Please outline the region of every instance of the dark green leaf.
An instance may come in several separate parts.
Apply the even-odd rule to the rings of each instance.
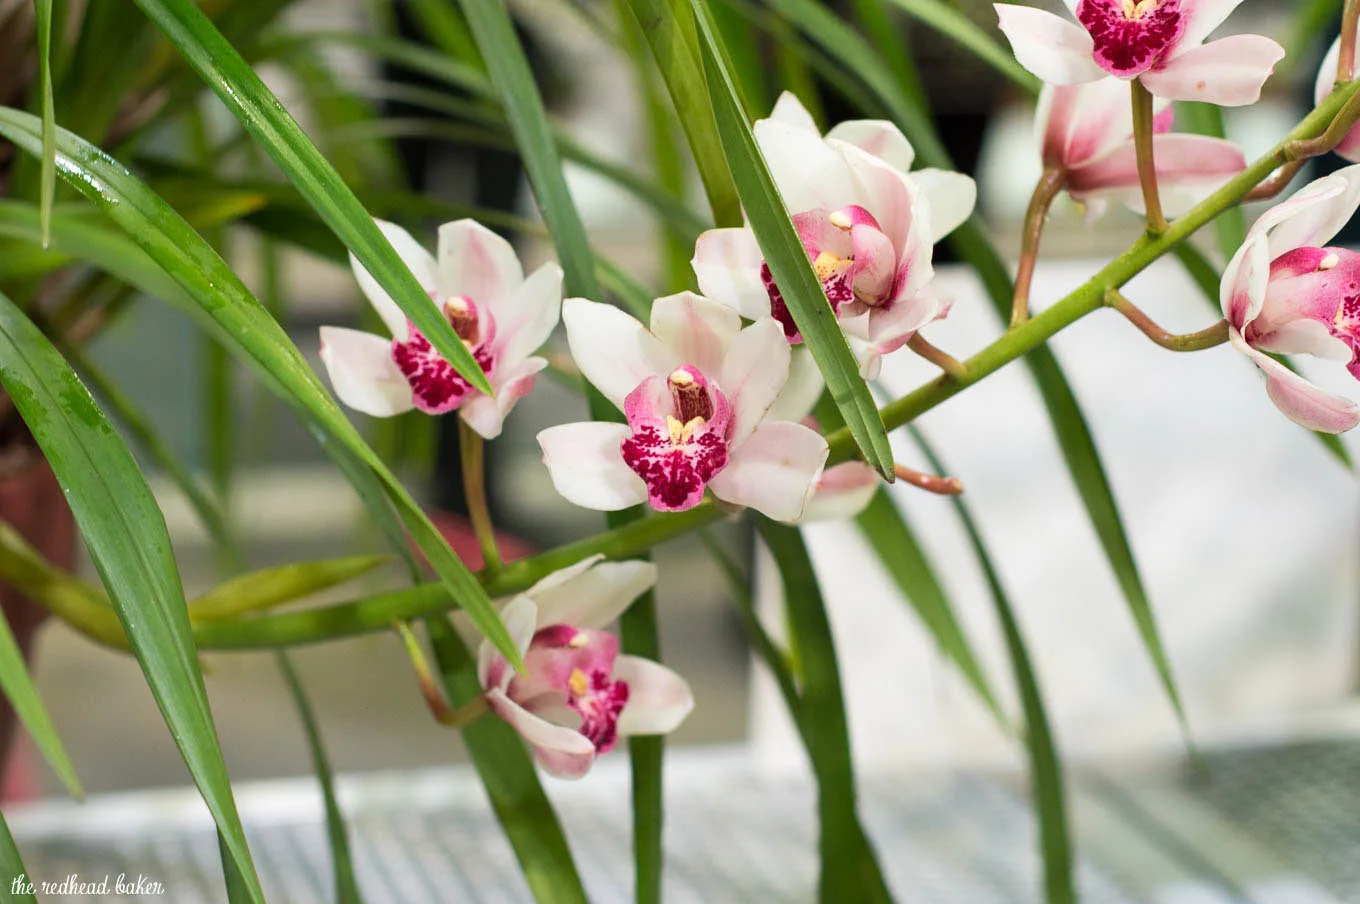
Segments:
[[[39,62],[43,126],[43,151],[41,161],[40,207],[41,211],[43,244],[45,248],[50,240],[50,218],[55,196],[56,173],[55,166],[55,107],[51,55],[52,33],[52,0],[34,0]]]
[[[0,904],[36,904],[34,894],[27,890],[29,884],[35,884],[27,872],[5,819],[0,814],[0,875],[4,880],[0,885]],[[23,885],[14,884],[18,880],[23,880]]]

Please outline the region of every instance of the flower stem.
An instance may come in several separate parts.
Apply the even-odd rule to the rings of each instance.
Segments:
[[[964,489],[960,479],[953,477],[946,477],[924,473],[907,467],[901,464],[895,464],[894,474],[898,479],[924,490],[938,495],[953,496],[962,494]]]
[[[1120,313],[1155,343],[1164,348],[1179,352],[1187,352],[1204,350],[1227,342],[1229,337],[1229,327],[1226,320],[1222,320],[1210,327],[1197,332],[1179,335],[1170,333],[1158,325],[1145,313],[1120,293],[1118,289],[1112,287],[1106,290],[1105,304]]]
[[[1013,308],[1010,325],[1013,329],[1029,317],[1029,303],[1030,291],[1039,251],[1040,244],[1048,213],[1054,200],[1064,187],[1066,179],[1064,171],[1057,167],[1048,167],[1034,190],[1025,220],[1022,245],[1016,279]]]
[[[494,573],[503,566],[496,544],[494,530],[490,517],[485,489],[484,468],[484,440],[459,416],[459,441],[465,497],[472,526],[480,547],[485,570]]]
[[[1349,83],[1355,76],[1357,34],[1360,30],[1360,0],[1346,0],[1344,8],[1340,38],[1340,49],[1338,65],[1337,84]]]
[[[1153,235],[1161,235],[1167,231],[1168,224],[1161,207],[1155,167],[1153,97],[1138,79],[1134,79],[1131,83],[1134,132],[1138,171],[1146,208],[1148,232]]]
[[[935,346],[918,333],[911,337],[907,344],[909,348],[923,358],[939,367],[949,376],[956,379],[966,376],[966,370],[963,364],[952,356]]]
[[[401,637],[404,647],[416,673],[422,694],[435,720],[442,725],[450,727],[464,727],[490,711],[485,696],[478,695],[461,707],[453,707],[448,704],[435,678],[418,640],[406,621],[396,621],[393,625]]]

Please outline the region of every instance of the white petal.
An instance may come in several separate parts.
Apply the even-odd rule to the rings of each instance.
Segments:
[[[336,395],[348,407],[376,417],[389,417],[414,409],[413,395],[409,384],[392,359],[392,342],[376,335],[345,328],[324,326],[320,328],[321,343],[320,355]]]
[[[815,121],[793,92],[785,90],[780,95],[769,118],[810,132],[820,138],[821,133]]]
[[[519,652],[523,655],[528,649],[538,625],[537,608],[533,600],[526,595],[517,595],[501,608],[499,615]],[[504,690],[515,674],[501,653],[489,641],[483,640],[479,647],[478,664],[478,680],[482,687],[488,690],[495,689]],[[499,668],[500,675],[491,674]]]
[[[775,520],[790,522],[799,519],[820,475],[828,453],[826,441],[818,434],[805,426],[788,422],[768,422],[758,427],[744,443],[731,451],[728,465],[708,484],[716,496],[733,504],[751,507]]]
[[[748,227],[707,230],[699,236],[691,263],[701,294],[709,299],[731,306],[744,317],[754,320],[770,314],[770,298],[759,273],[765,260],[753,233]]]
[[[1352,165],[1337,171],[1306,186],[1288,200],[1264,214],[1253,229],[1270,228],[1270,248],[1272,260],[1297,247],[1324,247],[1351,220],[1360,204],[1360,165]]]
[[[655,300],[651,309],[650,326],[652,334],[673,353],[680,363],[693,365],[711,379],[720,373],[728,348],[741,330],[740,315],[731,307],[689,292],[684,292]]]
[[[489,307],[496,321],[497,331],[495,341],[498,357],[497,364],[516,364],[534,353],[545,344],[561,318],[563,271],[557,263],[549,262],[541,266],[523,282],[511,296]]]
[[[782,327],[773,318],[765,317],[743,330],[733,343],[724,362],[719,383],[733,407],[733,422],[729,434],[731,444],[740,444],[764,417],[787,382],[791,355]]]
[[[1021,65],[1044,81],[1057,85],[1075,84],[1097,80],[1107,75],[1095,62],[1093,41],[1088,33],[1079,25],[1047,12],[1029,7],[995,3],[1000,29],[1006,34],[1017,60]]]
[[[638,559],[618,562],[600,562],[565,581],[531,593],[539,608],[539,623],[543,625],[565,624],[587,629],[601,629],[616,619],[640,596],[655,586],[657,579],[657,567],[652,563]]]
[[[1220,291],[1220,302],[1225,317],[1231,325],[1239,329],[1245,329],[1261,312],[1267,293],[1271,255],[1268,241],[1264,233],[1253,228],[1246,240],[1224,270]]]
[[[666,347],[637,320],[614,306],[571,297],[563,303],[562,316],[573,358],[587,379],[621,410],[625,397],[649,376],[666,376],[683,362],[676,354]]]
[[[500,435],[505,418],[517,402],[532,390],[536,374],[548,366],[547,359],[531,357],[503,371],[498,366],[493,383],[495,397],[489,397],[479,393],[466,401],[458,410],[459,416],[476,432],[485,439],[494,439]]]
[[[921,195],[929,204],[929,217],[932,245],[949,234],[971,216],[976,205],[977,191],[976,183],[972,178],[962,174],[938,169],[923,169],[912,174]]]
[[[536,760],[545,771],[556,777],[566,779],[579,779],[587,773],[595,757],[595,746],[578,731],[551,723],[526,710],[500,691],[494,690],[486,693],[493,712],[512,726],[534,749]]]
[[[495,306],[497,302],[508,298],[518,289],[524,278],[522,266],[513,248],[507,240],[474,220],[465,219],[441,225],[438,235],[438,287],[441,301],[450,296],[463,295],[480,305]]]
[[[827,140],[839,140],[859,148],[904,172],[909,171],[915,158],[914,149],[906,137],[894,123],[881,120],[852,120],[843,122],[832,128],[826,135]]]
[[[793,215],[817,208],[835,210],[845,205],[852,196],[852,186],[842,157],[817,135],[804,129],[774,120],[761,120],[754,125],[755,137],[789,213]]]
[[[523,593],[535,599],[543,593],[575,579],[599,562],[604,560],[603,554],[597,553],[568,566],[548,574]]]
[[[815,521],[845,520],[856,516],[870,503],[882,482],[878,475],[870,466],[861,462],[845,462],[825,470],[812,497],[808,502],[801,520],[805,523]]]
[[[656,735],[669,733],[679,727],[694,707],[694,698],[688,683],[676,672],[656,662],[628,655],[622,655],[616,658],[613,674],[615,678],[627,682],[629,689],[628,700],[619,717],[618,730],[621,735]]]
[[[1177,55],[1163,65],[1142,74],[1139,79],[1147,89],[1156,96],[1179,101],[1199,101],[1225,106],[1241,106],[1253,104],[1259,100],[1262,87],[1286,52],[1272,39],[1257,35],[1236,35],[1193,48]]]
[[[801,347],[791,350],[788,381],[766,414],[767,421],[800,421],[812,413],[825,388],[825,382],[809,350]]]
[[[631,434],[627,425],[601,422],[584,422],[555,426],[541,431],[537,438],[555,487],[562,496],[575,504],[595,510],[616,511],[647,501],[646,485],[623,461],[619,445]]]
[[[419,283],[428,293],[438,292],[435,260],[432,255],[403,228],[392,223],[375,219],[375,222]],[[362,291],[394,337],[404,341],[409,337],[407,316],[396,303],[351,253],[350,258],[351,267]]]
[[[1360,425],[1360,405],[1353,401],[1327,392],[1246,343],[1239,332],[1234,329],[1230,333],[1230,340],[1237,349],[1250,357],[1266,375],[1268,396],[1280,411],[1291,420],[1308,429],[1320,432],[1336,434],[1346,432]]]
[[[1187,25],[1180,42],[1181,46],[1190,47],[1202,43],[1244,0],[1185,0],[1182,5],[1183,14],[1187,16]]]

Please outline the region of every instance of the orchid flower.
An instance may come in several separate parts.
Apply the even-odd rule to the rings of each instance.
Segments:
[[[1339,69],[1341,40],[1339,36],[1333,43],[1320,68],[1315,85],[1315,103],[1319,105],[1327,98],[1336,85]],[[1333,150],[1339,155],[1352,162],[1360,162],[1360,126],[1354,126]],[[1357,34],[1357,44],[1360,44],[1360,34]]]
[[[391,338],[339,327],[321,326],[321,356],[337,396],[349,407],[376,417],[394,416],[414,408],[431,415],[455,410],[472,429],[488,440],[500,435],[504,418],[517,401],[532,389],[536,374],[548,364],[544,358],[532,356],[556,327],[560,314],[562,271],[556,263],[545,263],[527,278],[510,243],[476,222],[467,219],[445,224],[439,228],[437,259],[397,225],[378,221],[380,228],[483,370],[495,393],[493,398],[473,388],[433,346],[352,254],[350,263],[363,292],[391,333]]]
[[[525,671],[519,674],[488,640],[479,647],[478,676],[491,710],[517,730],[533,748],[537,762],[550,774],[571,780],[585,775],[596,757],[612,750],[621,736],[666,734],[678,727],[694,707],[693,695],[686,681],[670,669],[646,659],[620,654],[618,637],[602,630],[657,581],[657,566],[643,561],[603,562],[597,555],[546,577],[504,606],[500,614],[524,659]]]
[[[734,309],[688,292],[656,300],[651,310],[650,330],[617,308],[576,298],[566,300],[563,315],[572,354],[585,377],[625,414],[627,424],[592,422],[554,426],[537,436],[556,489],[573,504],[609,512],[648,502],[657,511],[682,511],[700,504],[708,487],[719,500],[756,509],[778,521],[797,521],[828,456],[827,442],[813,430],[792,421],[762,421],[788,379],[791,353],[778,323],[767,315],[744,329]]]
[[[1044,86],[1036,112],[1036,129],[1045,169],[1061,171],[1065,191],[1077,202],[1086,205],[1093,218],[1102,214],[1106,199],[1113,197],[1140,213],[1144,212],[1144,198],[1139,180],[1131,105],[1127,101],[1127,87],[1119,79],[1108,77],[1090,83],[1064,86]],[[1168,101],[1159,100],[1153,105],[1156,112],[1154,145],[1158,183],[1165,213],[1171,217],[1186,211],[1247,166],[1242,150],[1226,140],[1189,134],[1169,134],[1174,113]]]
[[[1063,0],[1080,25],[1043,10],[1011,4],[995,4],[1001,28],[1009,40],[1018,63],[1047,83],[1065,85],[1097,81],[1108,74],[1124,80],[1139,79],[1150,94],[1171,100],[1202,101],[1229,107],[1256,103],[1264,83],[1285,53],[1277,42],[1260,35],[1234,35],[1204,44],[1205,40],[1240,4],[1242,0]]]
[[[903,133],[888,121],[843,121],[823,137],[810,115],[791,93],[783,93],[770,117],[754,125],[756,139],[832,308],[847,333],[869,343],[865,373],[876,373],[878,357],[900,348],[922,327],[948,313],[948,301],[926,289],[933,276],[933,245],[969,217],[975,204],[976,186],[969,177],[933,169],[908,174],[915,153]],[[699,237],[692,264],[702,294],[732,305],[750,320],[771,315],[780,323],[790,344],[803,342],[750,227],[710,230]]]
[[[1246,240],[1223,273],[1221,303],[1230,327],[1230,341],[1266,374],[1268,395],[1285,416],[1310,429],[1330,433],[1345,432],[1360,423],[1360,403],[1328,393],[1265,353],[1305,353],[1346,362],[1349,373],[1360,381],[1360,253],[1337,247],[1324,247],[1360,208],[1360,166],[1351,166],[1309,184],[1289,199],[1266,212],[1253,226]]]

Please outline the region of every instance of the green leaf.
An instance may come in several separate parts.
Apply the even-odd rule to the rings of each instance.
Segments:
[[[635,858],[636,904],[659,904],[662,897],[662,873],[665,859],[663,845],[664,809],[664,785],[663,772],[665,740],[663,735],[636,735],[628,738],[628,747],[632,777],[633,838]],[[624,653],[654,661],[661,660],[655,591],[648,591],[628,608],[619,619],[621,647]]]
[[[52,29],[52,0],[34,0],[40,76],[40,89],[42,98],[43,138],[43,151],[41,159],[40,207],[42,220],[43,247],[48,246],[50,239],[50,219],[55,197],[56,174],[55,165],[55,107],[51,57]]]
[[[287,653],[278,652],[277,662],[298,712],[323,798],[328,838],[330,843],[337,904],[363,904],[355,874],[345,820],[336,795],[333,774],[320,733],[320,729],[302,683]]]
[[[720,227],[740,226],[743,220],[740,200],[719,138],[701,58],[694,14],[687,0],[628,0],[629,6],[641,31],[648,41],[654,59],[670,94],[675,111],[685,132],[716,223]]]
[[[289,603],[350,581],[392,560],[386,555],[361,555],[344,558],[294,563],[262,569],[238,576],[215,587],[189,603],[190,615],[195,622],[227,619]]]
[[[868,506],[854,520],[903,595],[908,600],[942,652],[956,665],[1003,728],[1010,731],[1009,722],[955,614],[953,607],[903,513],[895,505],[886,489],[880,489]]]
[[[967,506],[961,497],[952,497],[952,502],[962,522],[988,585],[999,620],[1002,626],[1016,684],[1019,690],[1027,728],[1025,739],[1029,758],[1033,800],[1038,820],[1047,904],[1073,904],[1076,900],[1072,853],[1061,762],[1057,754],[1037,678],[1032,666],[1024,639],[1008,597]],[[914,427],[908,427],[936,473],[950,473],[928,442]]]
[[[723,51],[704,0],[693,0],[701,41],[702,55],[720,136],[731,165],[740,196],[767,263],[843,417],[867,462],[888,480],[893,480],[893,458],[887,435],[870,390],[858,373],[858,366],[758,148],[750,126],[742,110],[732,78],[723,61]]]
[[[382,496],[390,498],[404,524],[458,604],[467,611],[474,624],[517,668],[523,661],[488,596],[394,475],[363,441],[283,331],[215,251],[165,203],[117,162],[73,134],[58,128],[58,169],[63,177],[110,216],[146,253],[173,283],[133,262],[136,275],[158,283],[165,299],[182,304],[260,374],[268,386],[308,422],[325,452],[338,464],[400,554],[411,555]],[[32,155],[40,148],[37,122],[31,115],[0,106],[0,133]],[[95,245],[102,254],[111,247],[106,237]]]
[[[83,790],[67,753],[33,682],[23,655],[6,619],[0,617],[0,686],[19,720],[32,738],[45,759],[72,795],[78,798],[83,797]]]
[[[858,818],[856,788],[845,707],[833,637],[818,581],[802,537],[798,529],[759,518],[757,526],[779,569],[794,647],[799,651],[802,677],[801,709],[804,720],[802,733],[818,786],[821,870],[819,899],[824,902],[891,902],[891,896],[874,852]]]
[[[9,523],[0,521],[0,577],[28,597],[38,602],[69,625],[96,641],[125,652],[129,649],[125,633],[106,595],[102,590],[56,568],[29,545]]]
[[[454,368],[475,387],[490,395],[492,389],[472,356],[373,221],[356,196],[248,64],[191,0],[136,0],[139,5],[251,135],[375,279]]]
[[[910,16],[950,39],[1004,76],[1018,87],[1030,94],[1037,94],[1042,85],[1036,77],[1019,65],[1011,52],[954,5],[940,0],[883,0],[897,6]]]
[[[462,729],[463,739],[493,808],[519,860],[534,899],[541,904],[584,904],[587,898],[558,818],[542,787],[523,739],[509,724],[490,713]],[[441,615],[426,620],[432,649],[450,702],[472,700],[483,692],[476,674],[476,662],[446,618]]]
[[[0,379],[62,485],[91,558],[105,585],[168,726],[254,898],[264,902],[237,812],[198,664],[185,601],[164,520],[132,456],[57,350],[6,296],[0,295]]]
[[[0,814],[0,875],[5,880],[0,883],[0,903],[5,904],[37,904],[34,894],[26,890],[28,885],[18,886],[21,890],[16,890],[12,883],[21,878],[26,883],[32,883],[24,865],[12,835],[2,814]]]

